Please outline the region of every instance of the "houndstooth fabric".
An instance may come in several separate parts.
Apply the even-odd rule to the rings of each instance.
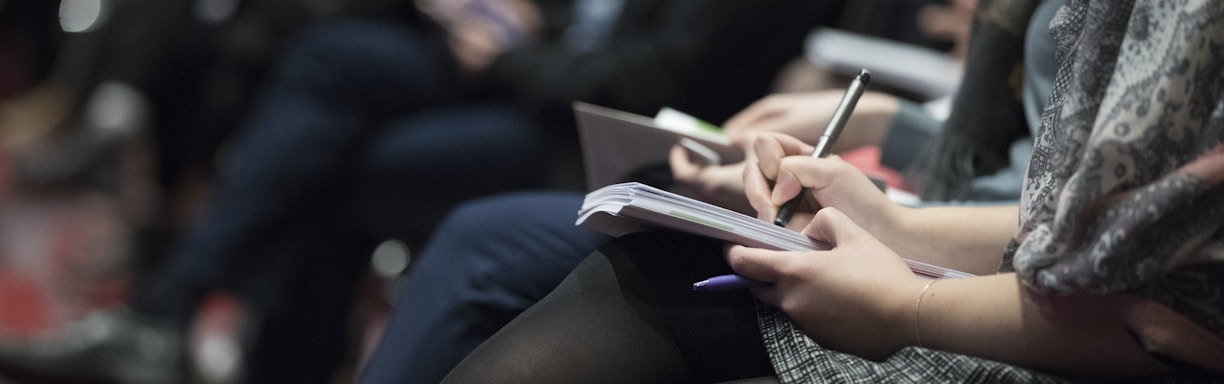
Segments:
[[[780,383],[881,383],[912,384],[948,383],[971,384],[1028,384],[1073,383],[1065,379],[994,361],[952,353],[916,347],[905,347],[884,361],[871,361],[849,354],[823,348],[798,330],[783,312],[773,307],[758,304],[758,320],[766,346]],[[1135,378],[1117,384],[1219,384],[1224,380],[1218,373],[1205,371],[1185,370],[1171,373]]]
[[[899,351],[885,361],[877,362],[860,358],[856,356],[823,348],[795,328],[786,315],[776,308],[760,305],[758,309],[758,320],[774,367],[781,383],[942,383],[950,382],[965,383],[1064,383],[1061,379],[997,362],[951,353],[910,346]]]

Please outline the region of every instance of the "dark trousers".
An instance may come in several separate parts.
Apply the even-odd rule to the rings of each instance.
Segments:
[[[448,53],[438,41],[410,26],[373,22],[337,22],[311,28],[294,41],[274,71],[233,147],[232,161],[224,167],[211,206],[185,234],[175,251],[134,300],[135,310],[187,322],[202,292],[219,288],[235,290],[245,299],[260,323],[248,369],[251,382],[326,382],[347,351],[343,346],[354,284],[369,261],[369,252],[380,238],[399,237],[411,242],[424,238],[437,219],[459,201],[492,192],[531,186],[541,179],[540,148],[543,140],[530,119],[514,108],[465,93],[454,75]]]
[[[443,221],[422,254],[403,278],[385,334],[361,377],[363,383],[438,383],[459,361],[521,312],[547,295],[589,254],[606,241],[607,237],[574,225],[583,196],[577,193],[541,192],[512,194],[479,200],[462,205]]]

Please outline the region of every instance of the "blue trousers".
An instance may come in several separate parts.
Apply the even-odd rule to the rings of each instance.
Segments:
[[[411,26],[367,21],[326,23],[308,30],[290,45],[235,140],[230,163],[224,167],[208,211],[189,227],[178,245],[134,299],[133,308],[147,314],[188,322],[202,292],[218,289],[234,290],[244,298],[259,324],[250,357],[248,382],[325,383],[346,355],[346,324],[354,288],[377,241],[391,237],[422,242],[438,219],[458,202],[488,193],[532,186],[542,179],[543,134],[528,116],[507,104],[480,98],[463,90],[444,45]]]
[[[469,353],[517,315],[552,291],[584,258],[609,239],[605,236],[576,226],[575,221],[583,196],[578,193],[554,192],[522,192],[481,199],[463,204],[443,221],[420,256],[403,278],[385,334],[362,374],[361,383],[437,383]]]

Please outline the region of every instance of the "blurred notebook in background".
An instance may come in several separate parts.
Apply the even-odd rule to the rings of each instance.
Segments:
[[[576,101],[573,106],[581,143],[588,191],[632,179],[634,175],[654,167],[666,166],[669,151],[673,145],[681,144],[688,148],[692,157],[711,164],[727,164],[741,161],[745,155],[733,145],[720,128],[669,108],[664,108],[653,118]]]
[[[831,249],[830,244],[812,239],[800,233],[730,210],[643,184],[631,182],[605,186],[588,193],[578,214],[577,225],[615,237],[636,232],[661,229],[682,231],[747,246],[767,249],[797,251]],[[912,260],[904,260],[916,275],[929,278],[969,277],[974,275]]]

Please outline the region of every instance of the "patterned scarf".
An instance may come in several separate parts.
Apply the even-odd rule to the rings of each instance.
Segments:
[[[1094,1],[1070,1],[1051,23],[1058,60],[1058,73],[1026,177],[1021,204],[1021,230],[1005,252],[1003,270],[1014,268],[1028,286],[1043,293],[1091,292],[1095,293],[1134,292],[1161,304],[1215,335],[1215,346],[1224,345],[1224,182],[1224,9],[1224,1]],[[1150,348],[1185,359],[1179,348],[1149,338],[1151,329],[1132,329]],[[1184,335],[1195,332],[1191,327],[1171,330]],[[1213,362],[1217,368],[1224,365],[1219,353]],[[1142,327],[1159,328],[1163,325],[1142,323]]]

